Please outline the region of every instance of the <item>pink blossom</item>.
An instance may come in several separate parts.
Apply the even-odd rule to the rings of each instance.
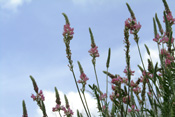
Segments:
[[[122,79],[119,75],[117,78],[113,78],[111,82],[111,83],[116,84],[120,83],[121,81],[122,83]]]
[[[137,88],[133,88],[133,91],[137,94],[141,92],[141,88],[139,87],[135,87]]]
[[[146,76],[146,71],[143,71],[142,74],[144,76]]]
[[[153,41],[158,42],[160,37],[158,33],[155,38],[154,37]]]
[[[170,65],[171,64],[171,60],[167,59],[166,58],[165,63],[166,65]]]
[[[131,105],[131,108],[134,109],[135,107],[135,105]]]
[[[133,80],[131,80],[130,85],[130,86],[135,87],[136,85]]]
[[[113,91],[111,95],[110,94],[110,98],[113,102],[115,98],[115,95]]]
[[[148,94],[151,98],[152,97],[152,93],[150,92],[148,92]]]
[[[35,98],[34,94],[32,94],[31,98],[33,98],[33,100],[36,100],[36,96]]]
[[[130,30],[131,35],[132,34],[136,31],[137,33],[139,31],[141,27],[140,22],[137,23],[136,19],[134,19],[128,18],[125,22],[125,27],[129,28]]]
[[[173,24],[174,24],[175,20],[175,17],[174,19],[171,12],[169,12],[166,16],[168,21]],[[164,20],[162,21],[165,22],[165,18],[163,17]]]
[[[123,83],[127,83],[128,81],[128,79],[126,78],[124,78],[122,79]]]
[[[86,81],[90,79],[86,76],[86,74],[85,73],[81,73],[80,78],[80,80],[78,80],[78,83],[81,83],[86,84]]]
[[[123,98],[123,102],[126,103],[127,103],[128,99],[128,96],[124,97]],[[130,101],[130,97],[129,95],[129,99]]]
[[[112,85],[112,90],[116,91],[114,90],[116,90],[116,86]]]
[[[133,110],[129,109],[128,108],[128,112],[131,112]]]
[[[117,98],[120,98],[118,97],[120,96],[118,92],[116,95]]]
[[[65,35],[72,37],[73,37],[74,31],[73,33],[74,29],[75,28],[71,28],[69,24],[65,24],[67,25],[64,25],[64,29],[63,36],[67,36]]]
[[[135,109],[135,111],[139,112],[139,109]]]
[[[98,49],[97,51],[98,46],[94,46],[96,47],[92,48],[88,51],[92,57],[99,57]]]
[[[101,94],[99,98],[99,100],[105,100],[106,96],[107,97],[106,93],[102,94]]]
[[[132,71],[129,67],[129,71],[132,76],[134,75],[135,71]],[[126,67],[123,72],[126,74],[127,77],[128,73],[127,68]]]

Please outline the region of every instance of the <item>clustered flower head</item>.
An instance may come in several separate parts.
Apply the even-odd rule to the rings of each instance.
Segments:
[[[158,35],[160,34],[157,34],[155,38],[152,40],[154,41],[158,43],[158,44],[163,43],[169,44],[167,43],[169,43],[169,39],[170,39],[167,35],[165,31],[162,37]],[[171,41],[172,44],[174,42],[174,38],[172,36]]]
[[[80,76],[80,80],[78,80],[78,83],[83,83],[81,84],[85,85],[87,80],[89,80],[89,79],[83,71]]]
[[[71,29],[70,24],[65,24],[64,26],[64,30],[63,34],[64,38],[66,36],[72,38],[73,38],[74,30],[74,28],[72,28]]]
[[[52,108],[53,113],[54,112],[58,111],[63,110],[65,115],[68,116],[72,117],[73,113],[73,111],[69,108],[71,107],[65,108],[65,107],[58,104],[56,106]]]
[[[99,98],[99,100],[105,100],[107,96],[107,94],[105,92],[104,94],[102,93]]]
[[[134,76],[135,71],[132,71],[129,67],[129,74],[133,76]],[[123,71],[126,75],[127,77],[128,73],[127,69],[127,68],[123,70],[125,71]]]
[[[169,24],[175,24],[175,17],[174,19],[170,10],[166,15],[167,20],[171,23]],[[165,17],[162,18],[164,19],[163,22],[165,22]]]
[[[31,99],[32,97],[34,102],[35,100],[38,101],[42,101],[40,100],[44,101],[45,99],[44,95],[43,94],[42,90],[41,89],[39,93],[37,93],[36,97],[33,93],[31,97]]]
[[[98,48],[97,50],[98,46],[95,45],[95,47],[93,47],[88,51],[92,57],[99,57]]]
[[[154,37],[153,41],[158,42],[159,42],[160,37],[158,33],[155,38]]]
[[[130,33],[132,34],[137,33],[140,29],[141,27],[140,22],[137,23],[136,19],[131,18],[133,19],[129,18],[125,21],[125,27],[129,29],[130,29]]]
[[[131,109],[128,109],[128,112],[135,112],[135,111],[139,112],[139,109],[135,109],[135,105],[131,105]]]
[[[165,64],[166,66],[172,64],[170,63],[174,61],[174,57],[170,55],[170,53],[165,49],[161,49],[161,55],[165,57]]]

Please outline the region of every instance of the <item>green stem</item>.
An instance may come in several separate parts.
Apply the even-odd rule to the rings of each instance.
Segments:
[[[106,107],[105,112],[106,110],[106,115],[107,117],[107,112],[108,104],[107,106],[108,101],[107,103],[108,95],[108,75],[106,75]],[[108,69],[107,67],[107,71],[108,73]]]
[[[144,70],[146,71],[143,61],[142,56],[140,50],[140,48],[137,42],[137,45],[140,57]],[[156,97],[156,100],[158,101],[159,105],[160,103],[151,85],[150,84],[149,80],[148,79],[148,84],[151,88],[155,97]],[[146,75],[147,75],[147,74],[146,73]],[[142,104],[142,106],[143,106],[143,105]]]
[[[82,103],[84,108],[87,115],[87,117],[89,117],[88,113],[85,106],[81,95],[80,92],[76,79],[73,69],[70,71],[72,71],[75,83],[80,97]]]
[[[60,110],[59,113],[60,117],[62,117],[61,112],[60,114]]]
[[[99,90],[101,91],[99,86],[98,79],[96,71],[95,63],[94,65],[93,63],[95,75],[97,84]]]
[[[84,92],[82,92],[84,97],[85,102],[88,112],[90,116],[91,117],[91,113],[90,113],[86,99]]]

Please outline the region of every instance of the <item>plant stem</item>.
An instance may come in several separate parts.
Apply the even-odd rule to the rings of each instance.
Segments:
[[[95,63],[94,65],[93,63],[95,75],[97,84],[99,90],[101,91],[99,86],[98,79],[96,71]]]
[[[82,103],[84,108],[87,115],[87,117],[89,117],[88,113],[85,106],[81,95],[80,92],[76,79],[73,68],[72,70],[71,70],[73,75],[76,86],[80,97]]]
[[[59,113],[60,117],[62,117],[61,112],[60,114],[60,110]]]
[[[106,117],[107,115],[107,107],[108,109],[107,105],[108,101],[107,103],[108,95],[108,75],[106,75],[106,111],[105,109],[106,113]],[[107,67],[107,71],[108,73],[108,69]]]
[[[86,99],[84,92],[82,92],[84,97],[85,102],[88,112],[90,116],[91,117],[91,113],[90,113]]]

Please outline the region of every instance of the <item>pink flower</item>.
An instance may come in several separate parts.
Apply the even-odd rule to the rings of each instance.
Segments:
[[[167,59],[166,58],[165,63],[166,65],[170,65],[171,64],[171,60]]]
[[[143,71],[142,74],[144,76],[146,76],[146,71]]]
[[[94,46],[96,47],[92,48],[88,51],[92,57],[99,57],[98,49],[97,51],[98,46]]]
[[[122,80],[124,84],[125,82],[125,85],[128,81],[128,79],[127,78],[123,78]]]
[[[35,98],[34,94],[32,94],[31,98],[33,98],[33,100],[36,100],[36,96]]]
[[[114,90],[116,90],[116,86],[112,85],[112,90],[116,91]]]
[[[116,84],[120,83],[121,81],[122,83],[122,79],[119,75],[117,78],[113,78],[111,82],[111,83]]]
[[[158,42],[160,37],[158,33],[155,38],[154,37],[153,41]]]
[[[128,100],[128,96],[124,97],[123,98],[123,102],[126,104]],[[129,95],[129,99],[130,101],[130,97]]]
[[[63,36],[66,36],[73,37],[74,31],[73,33],[74,29],[75,28],[71,28],[69,24],[65,24],[67,25],[64,25],[64,29]]]
[[[78,80],[78,83],[86,84],[86,81],[90,79],[86,76],[86,74],[85,73],[81,73],[80,78],[80,80]]]
[[[120,98],[118,97],[120,96],[118,92],[116,95],[117,98]]]
[[[110,98],[113,102],[115,98],[115,95],[113,91],[111,95],[110,94]]]
[[[152,97],[152,93],[150,92],[148,92],[148,94],[151,98]]]
[[[128,108],[128,112],[131,112],[133,110],[129,109]]]
[[[134,109],[135,107],[135,105],[131,105],[131,108]]]
[[[136,19],[134,19],[128,18],[125,22],[125,28],[126,26],[129,30],[130,28],[130,32],[132,35],[135,31],[138,32],[139,31],[141,27],[140,22],[137,23]]]
[[[136,85],[133,80],[131,80],[130,85],[130,86],[135,87]]]
[[[105,92],[104,94],[100,95],[99,100],[105,100],[105,99],[107,96]]]
[[[174,24],[175,20],[175,17],[174,19],[171,12],[169,12],[166,16],[168,21],[173,24]],[[165,18],[163,17],[164,20],[162,21],[165,22]]]
[[[141,92],[141,88],[139,87],[135,87],[137,88],[133,88],[133,91],[137,94]]]
[[[126,74],[127,77],[128,73],[127,68],[126,67],[123,72]],[[131,71],[130,67],[129,70],[129,71],[132,76],[134,75],[135,71]]]
[[[135,109],[135,111],[139,112],[139,109]]]
[[[142,27],[141,26],[139,21],[137,25],[136,23],[136,30],[138,30]]]

